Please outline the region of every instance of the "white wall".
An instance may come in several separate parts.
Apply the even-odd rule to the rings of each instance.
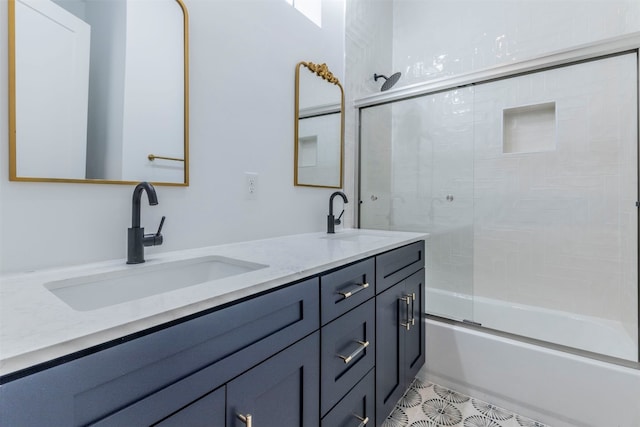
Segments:
[[[190,119],[191,184],[188,188],[157,187],[159,206],[143,206],[142,224],[151,231],[155,229],[162,215],[167,215],[164,246],[146,249],[148,258],[159,252],[295,233],[323,230],[326,224],[327,204],[331,190],[293,187],[293,155],[294,83],[295,65],[301,60],[327,63],[334,74],[343,81],[344,58],[343,1],[325,0],[323,4],[323,28],[319,29],[283,0],[186,0],[190,16]],[[7,132],[0,134],[0,180],[0,273],[19,271],[126,257],[126,229],[130,226],[132,186],[83,184],[25,183],[8,181]],[[7,56],[0,54],[0,130],[8,127]],[[259,192],[256,200],[246,200],[244,195],[245,171],[259,173]],[[0,0],[0,22],[7,22],[7,1]],[[0,30],[0,45],[7,46],[7,33]]]

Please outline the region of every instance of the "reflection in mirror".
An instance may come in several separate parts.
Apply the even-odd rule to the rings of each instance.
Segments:
[[[329,70],[326,64],[315,64],[311,62],[300,62],[296,68],[295,131],[294,144],[294,184],[300,186],[308,186],[334,188],[342,188],[343,182],[343,160],[344,110],[344,91],[339,81]]]
[[[10,181],[33,181],[127,183],[145,181],[169,185],[188,185],[188,20],[186,8],[181,0],[9,0],[9,69]]]

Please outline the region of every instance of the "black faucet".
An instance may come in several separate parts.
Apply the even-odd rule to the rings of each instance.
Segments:
[[[340,191],[336,191],[330,196],[329,205],[329,214],[327,220],[327,233],[331,234],[335,233],[335,225],[341,224],[341,218],[344,213],[344,208],[338,218],[336,220],[333,214],[333,200],[335,196],[341,196],[345,204],[348,203],[348,199],[344,193]]]
[[[145,262],[144,255],[144,246],[151,246],[160,245],[164,242],[161,232],[165,219],[163,215],[158,230],[155,234],[144,234],[144,228],[140,226],[141,202],[142,191],[146,191],[148,199],[150,205],[154,206],[158,204],[158,201],[155,189],[149,182],[141,182],[135,188],[133,193],[132,210],[132,227],[128,229],[128,249],[127,264],[136,264]]]

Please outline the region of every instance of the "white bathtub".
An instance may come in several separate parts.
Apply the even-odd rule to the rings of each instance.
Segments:
[[[638,361],[637,325],[630,326],[628,331],[620,322],[526,305],[513,303],[482,297],[450,292],[429,287],[426,292],[427,312],[458,320],[468,319],[479,323],[488,328],[601,354],[634,362]]]
[[[554,427],[640,427],[640,370],[588,358],[524,342],[468,327],[434,319],[426,319],[426,329],[427,363],[419,375],[425,380],[440,384],[501,406]]]

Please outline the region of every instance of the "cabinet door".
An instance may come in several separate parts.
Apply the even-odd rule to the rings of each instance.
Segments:
[[[405,389],[409,386],[425,362],[425,337],[424,314],[425,310],[424,305],[425,273],[423,268],[406,279],[405,284],[405,294],[411,297],[410,310],[410,315],[411,323],[410,328],[406,331],[405,350]]]
[[[404,392],[405,373],[404,368],[404,349],[406,337],[406,329],[400,324],[406,322],[407,310],[407,304],[403,301],[404,281],[379,294],[376,299],[376,419],[381,423],[392,410],[397,402]]]
[[[378,295],[376,301],[376,419],[380,422],[384,421],[411,383],[425,361],[424,322],[424,269],[422,269]]]
[[[248,425],[248,420],[243,421],[240,417],[251,418],[254,427],[319,427],[319,333],[316,332],[243,374],[239,377],[227,384],[227,427],[244,427]]]

